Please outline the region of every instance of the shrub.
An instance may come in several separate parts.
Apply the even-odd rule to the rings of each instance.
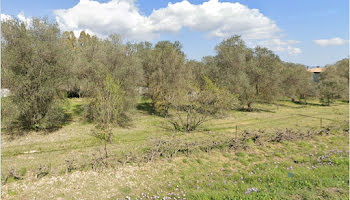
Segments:
[[[18,109],[14,103],[7,97],[2,97],[2,99],[1,104],[2,102],[1,109],[1,128],[6,129],[4,130],[9,130],[13,129],[17,122],[18,114],[19,114]]]
[[[59,105],[53,104],[48,110],[48,111],[41,121],[39,123],[39,128],[44,129],[49,129],[60,128],[64,122],[65,120],[65,114],[63,108]]]
[[[208,77],[204,76],[203,77],[205,84],[202,88],[193,87],[191,91],[182,90],[170,100],[172,107],[176,112],[170,116],[169,122],[173,125],[174,129],[180,131],[189,132],[194,130],[203,123],[209,120],[210,117],[214,117],[224,113],[222,112],[231,107],[232,102],[236,99],[236,97],[223,88],[219,88],[213,84],[213,83]]]
[[[19,127],[26,129],[35,129],[43,127],[39,123],[44,122],[48,123],[44,127],[51,127],[62,114],[56,110],[51,113],[53,104],[59,99],[61,88],[67,76],[65,67],[67,66],[64,59],[64,50],[59,42],[59,30],[56,24],[49,24],[47,20],[33,19],[30,27],[17,20],[9,20],[2,23],[2,57],[1,62],[3,69],[3,79],[11,92],[10,98],[18,112],[18,116],[13,125]],[[53,114],[59,114],[60,116],[53,116]]]
[[[111,128],[122,121],[120,118],[123,116],[124,96],[125,92],[121,89],[121,83],[119,80],[115,81],[112,78],[108,73],[105,81],[102,88],[98,92],[97,90],[97,95],[94,99],[90,108],[92,108],[94,112],[92,116],[97,124],[93,131],[93,135],[104,143],[105,159],[105,163],[108,167],[108,163],[107,161],[108,157],[107,144],[112,142],[113,133]]]

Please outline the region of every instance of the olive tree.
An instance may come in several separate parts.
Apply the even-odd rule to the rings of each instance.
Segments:
[[[303,98],[304,100],[303,104],[304,103],[306,103],[307,98],[315,96],[315,90],[316,86],[312,79],[312,73],[308,72],[305,66],[291,63],[284,63],[283,66],[282,72],[281,74],[282,82],[280,86],[283,92],[283,96],[290,98],[292,102],[295,102],[297,98],[298,100],[299,98],[299,103]]]
[[[271,102],[281,94],[279,86],[280,80],[280,74],[282,66],[281,62],[278,56],[266,48],[258,47],[253,49],[247,48],[243,40],[238,36],[233,36],[221,42],[216,48],[217,52],[216,58],[217,73],[219,74],[217,83],[222,86],[226,86],[233,93],[239,95],[239,99],[242,105],[246,105],[250,111],[253,103],[257,101]]]
[[[333,102],[334,99],[340,99],[342,98],[348,100],[349,91],[349,78],[347,74],[345,74],[349,72],[349,61],[348,59],[344,59],[340,61],[333,65],[327,66],[326,65],[326,69],[321,73],[318,87],[320,100],[328,105]]]
[[[126,126],[130,120],[127,114],[130,109],[135,108],[137,93],[137,88],[140,84],[142,80],[142,68],[139,60],[133,51],[127,45],[123,44],[119,35],[112,35],[103,40],[93,37],[86,42],[85,41],[81,51],[83,60],[77,62],[86,66],[82,68],[87,71],[81,72],[83,82],[81,82],[81,88],[84,88],[87,96],[93,99],[95,98],[99,90],[103,87],[108,73],[113,80],[119,80],[122,84],[120,85],[121,89],[125,92],[123,100],[122,113],[123,117],[118,121],[119,125]],[[95,121],[94,111],[92,106],[93,102],[86,107],[85,112],[86,116],[89,121]]]
[[[53,24],[44,19],[33,19],[31,24],[27,25],[15,19],[11,20],[2,21],[2,54],[3,80],[11,91],[10,101],[17,107],[19,112],[16,122],[20,127],[27,129],[50,128],[59,127],[64,119],[63,110],[58,105],[62,96],[60,94],[66,81],[67,73],[67,66],[64,60],[65,52],[60,41],[60,33],[56,24]]]
[[[185,66],[185,55],[181,50],[181,46],[179,42],[172,43],[168,41],[162,41],[157,43],[152,51],[148,61],[144,63],[144,73],[146,86],[149,90],[149,96],[152,100],[153,105],[156,111],[161,114],[167,116],[169,108],[171,104],[170,99],[177,95],[178,91],[188,86],[188,83],[191,79],[189,74],[190,70],[187,70]]]
[[[96,123],[96,127],[93,131],[93,135],[104,143],[105,161],[107,167],[108,165],[108,155],[107,144],[112,142],[113,133],[112,130],[113,126],[116,126],[121,117],[123,117],[122,112],[123,114],[123,104],[125,103],[124,98],[125,93],[122,89],[121,82],[118,80],[114,81],[111,76],[112,75],[107,74],[107,76],[104,82],[103,87],[96,91],[98,93],[94,99],[92,104],[94,113],[94,118]]]
[[[236,97],[227,90],[223,88],[218,88],[207,76],[202,76],[203,81],[204,83],[202,87],[198,86],[193,86],[187,89],[179,90],[177,94],[170,100],[171,104],[171,110],[169,120],[175,130],[187,132],[193,131],[199,126],[211,118],[223,113],[223,112],[229,108],[236,98]]]
[[[260,47],[256,47],[253,54],[254,62],[253,66],[254,66],[252,70],[248,71],[248,74],[252,76],[251,79],[254,84],[256,89],[256,93],[259,99],[269,101],[273,99],[279,95],[280,90],[279,86],[280,82],[280,78],[281,62],[278,56],[268,49]]]

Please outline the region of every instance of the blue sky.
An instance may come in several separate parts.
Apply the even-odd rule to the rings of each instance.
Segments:
[[[179,3],[183,1],[154,0],[150,1],[142,0],[135,1],[129,0],[114,0],[120,3],[111,4],[109,0],[101,0],[97,2],[86,0],[84,5],[78,0],[45,1],[41,0],[2,0],[2,14],[16,16],[21,12],[26,18],[33,17],[42,17],[46,16],[53,20],[58,16],[60,20],[60,26],[65,30],[72,29],[76,31],[87,29],[92,33],[102,37],[113,32],[121,33],[125,39],[134,40],[149,40],[154,43],[160,40],[180,41],[188,58],[200,60],[203,56],[215,54],[215,46],[223,39],[232,34],[241,34],[248,46],[262,45],[271,49],[285,61],[300,63],[311,66],[323,66],[349,56],[349,0],[339,0],[335,1],[325,0],[262,0],[214,1],[208,6],[204,6],[207,1],[197,0],[191,0],[187,3]],[[132,22],[136,28],[127,23]],[[90,20],[79,19],[84,17]],[[195,23],[191,23],[192,18]],[[167,5],[171,2],[172,6]],[[119,2],[127,2],[123,4]],[[257,13],[254,9],[258,9]]]

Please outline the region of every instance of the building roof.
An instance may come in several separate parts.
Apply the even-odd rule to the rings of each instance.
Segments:
[[[309,72],[315,73],[319,73],[324,71],[324,68],[317,67],[317,68],[308,69]]]

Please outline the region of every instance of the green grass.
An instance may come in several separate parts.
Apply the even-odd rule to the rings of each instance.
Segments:
[[[349,177],[348,173],[349,161],[346,151],[348,151],[348,135],[342,131],[349,118],[348,103],[338,102],[330,106],[321,106],[316,100],[307,105],[302,105],[280,100],[277,104],[254,104],[258,111],[254,112],[231,111],[223,119],[214,119],[203,125],[196,131],[189,134],[175,133],[175,137],[183,140],[196,141],[200,139],[221,140],[241,134],[243,130],[263,130],[270,131],[289,128],[303,130],[320,129],[322,120],[322,127],[331,127],[331,135],[317,137],[299,141],[276,143],[266,143],[262,146],[257,146],[252,142],[248,142],[248,149],[235,151],[224,148],[213,150],[208,153],[197,151],[190,154],[179,154],[173,159],[158,159],[149,163],[131,163],[124,165],[114,163],[113,167],[107,169],[103,168],[93,171],[87,165],[93,158],[93,154],[98,154],[104,146],[90,134],[94,124],[85,123],[82,116],[83,106],[88,101],[84,99],[70,99],[64,107],[71,120],[63,128],[51,133],[33,132],[14,138],[3,133],[1,142],[2,146],[1,173],[4,179],[12,169],[24,180],[11,180],[2,185],[1,196],[5,199],[56,199],[60,197],[64,199],[113,199],[128,196],[135,197],[145,193],[163,196],[171,192],[185,194],[187,199],[344,199],[348,197],[348,187]],[[111,154],[116,155],[129,152],[137,152],[141,153],[155,141],[173,135],[165,118],[154,115],[148,101],[142,101],[130,115],[132,119],[131,126],[126,128],[115,127],[112,145],[109,148]],[[321,156],[327,154],[330,150],[343,151],[330,156],[333,165],[320,165],[310,154]],[[34,178],[40,166],[49,166],[49,174],[39,179]],[[66,173],[67,164],[65,160],[73,161],[76,168],[70,173]],[[250,188],[257,188],[258,191],[245,194]],[[287,170],[292,165],[293,170]]]

